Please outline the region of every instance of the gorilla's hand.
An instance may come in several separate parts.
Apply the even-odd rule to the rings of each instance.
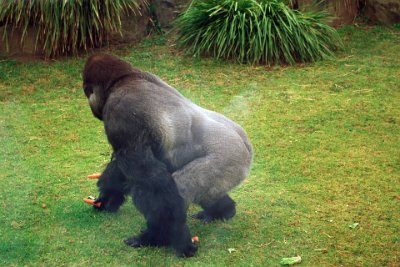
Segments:
[[[176,248],[176,255],[179,257],[193,257],[198,249],[196,245],[191,242],[187,243],[186,245],[181,248]]]
[[[124,194],[125,194],[124,190],[125,184],[125,178],[120,171],[115,160],[111,160],[101,175],[97,183],[100,193],[99,197],[95,200],[95,204],[101,202],[101,207],[95,207],[95,209],[101,210],[105,210],[111,212],[116,212],[125,200]]]
[[[120,193],[114,192],[103,192],[94,202],[95,204],[101,202],[101,204],[98,208],[94,205],[95,210],[104,210],[110,212],[116,212],[123,203],[125,199],[124,195]]]

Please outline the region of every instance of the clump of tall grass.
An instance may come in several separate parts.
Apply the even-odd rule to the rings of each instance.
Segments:
[[[36,42],[35,49],[40,51],[49,57],[64,54],[76,54],[80,49],[84,49],[101,46],[110,32],[120,32],[121,28],[121,16],[123,11],[130,10],[133,12],[137,11],[138,5],[137,0],[65,0],[61,1],[45,0],[0,0],[0,25],[4,25],[3,40],[8,44],[8,29],[20,29],[22,33],[21,38],[21,44],[25,39],[29,27],[36,28]]]
[[[176,24],[178,31],[178,44],[197,57],[203,55],[227,59],[234,59],[240,62],[247,63],[273,64],[280,63],[310,62],[333,57],[335,50],[341,46],[341,42],[336,30],[327,25],[328,14],[324,12],[302,12],[291,9],[280,0],[194,0],[185,12],[177,19]]]

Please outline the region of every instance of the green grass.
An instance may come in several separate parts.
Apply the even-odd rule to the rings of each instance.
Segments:
[[[81,88],[82,58],[63,61],[20,63],[12,61],[0,61],[0,136],[1,140],[0,205],[0,266],[38,265],[43,266],[261,266],[279,266],[281,257],[302,256],[301,266],[398,266],[400,262],[400,98],[400,32],[379,28],[348,28],[340,30],[346,49],[334,60],[299,66],[266,68],[185,57],[171,47],[168,41],[163,45],[153,45],[149,42],[125,52],[121,55],[140,68],[157,74],[199,105],[225,114],[240,123],[248,133],[255,148],[255,159],[249,179],[231,194],[238,204],[238,214],[233,220],[205,225],[188,219],[192,234],[200,236],[200,248],[195,258],[177,259],[171,249],[159,248],[133,249],[122,244],[123,239],[139,232],[145,221],[128,201],[117,214],[96,213],[82,201],[83,196],[96,195],[96,182],[86,179],[85,175],[102,170],[110,157],[110,151],[100,122],[92,117]],[[358,222],[359,226],[352,230],[347,225]],[[199,207],[191,206],[190,213],[197,211]],[[229,254],[229,247],[237,250]]]

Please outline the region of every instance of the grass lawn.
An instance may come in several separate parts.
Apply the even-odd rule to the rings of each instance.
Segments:
[[[0,266],[17,266],[28,265],[61,266],[278,266],[282,257],[302,256],[301,266],[400,266],[400,31],[380,28],[349,27],[340,30],[346,47],[335,60],[290,67],[271,67],[241,65],[208,59],[199,60],[183,55],[163,40],[145,41],[140,46],[118,53],[140,69],[155,73],[197,104],[222,113],[235,120],[246,129],[255,149],[255,158],[249,179],[230,194],[238,203],[237,217],[229,221],[205,224],[188,219],[192,234],[200,237],[199,252],[193,259],[176,258],[172,249],[158,248],[133,249],[123,244],[122,240],[139,232],[145,221],[128,200],[117,214],[97,213],[81,199],[98,193],[95,182],[84,177],[88,174],[102,171],[110,157],[110,150],[101,123],[92,116],[81,87],[81,72],[84,62],[83,58],[48,62],[21,62],[0,60],[0,184]],[[200,209],[196,206],[190,206],[190,215]],[[359,223],[353,230],[348,225]]]

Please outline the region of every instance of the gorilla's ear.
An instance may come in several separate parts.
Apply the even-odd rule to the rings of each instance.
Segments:
[[[103,89],[98,86],[89,86],[84,88],[88,88],[88,94],[91,90],[91,92],[88,97],[89,104],[93,114],[96,117],[100,120],[102,120],[103,109],[105,104],[105,98],[103,93]],[[85,93],[86,95],[86,90]]]
[[[93,92],[93,89],[91,84],[87,83],[85,84],[84,82],[83,87],[86,98],[87,97],[88,99]]]

